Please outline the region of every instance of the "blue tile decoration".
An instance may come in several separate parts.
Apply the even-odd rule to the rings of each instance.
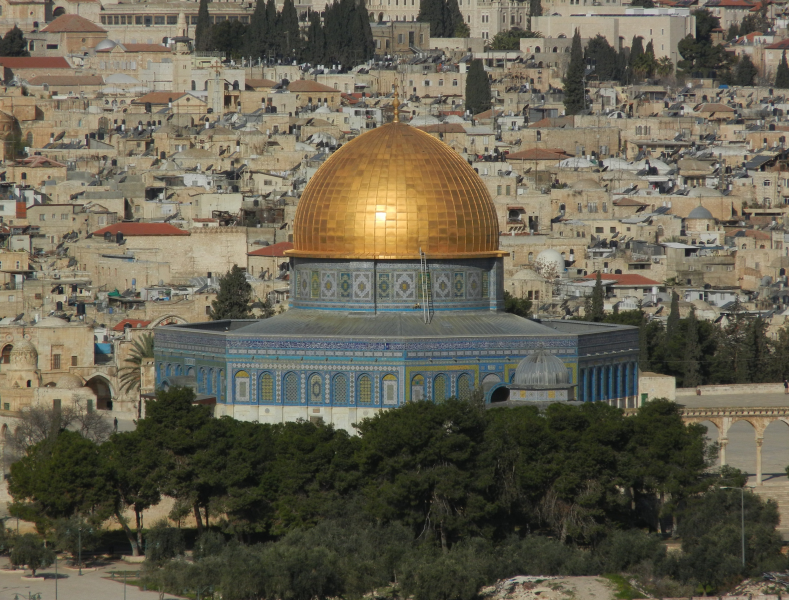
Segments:
[[[399,300],[412,301],[417,299],[415,286],[416,278],[416,273],[406,273],[400,272],[394,274],[394,283],[395,299]]]
[[[465,272],[455,272],[453,275],[453,298],[465,298]]]
[[[368,272],[357,272],[353,274],[353,298],[357,300],[372,300],[372,274]]]
[[[321,287],[321,299],[333,299],[337,297],[337,284],[336,280],[337,274],[332,271],[324,271],[321,275],[322,284]]]
[[[392,295],[391,282],[390,284],[391,277],[391,273],[377,273],[378,280],[377,285],[377,301],[385,302],[386,301],[391,300]]]
[[[320,271],[312,271],[310,277],[310,298],[320,298]]]
[[[433,291],[434,297],[437,299],[442,299],[449,298],[452,293],[452,286],[449,272],[440,272],[435,275]]]
[[[472,299],[480,299],[482,296],[482,289],[480,272],[468,272],[467,279],[467,283],[466,287],[467,293],[467,298]]]
[[[490,294],[489,289],[489,284],[490,274],[487,272],[482,272],[482,298],[489,298]]]
[[[345,299],[350,299],[352,296],[352,292],[351,273],[347,272],[341,272],[339,275],[340,279],[339,284],[339,294],[340,298]]]

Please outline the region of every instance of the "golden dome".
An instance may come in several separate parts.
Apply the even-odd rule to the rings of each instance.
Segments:
[[[395,122],[368,132],[346,144],[327,159],[310,181],[301,197],[294,220],[294,249],[287,252],[289,256],[317,258],[386,259],[419,259],[420,248],[430,258],[502,256],[507,253],[498,251],[498,224],[495,209],[485,185],[468,163],[447,145],[423,131]]]

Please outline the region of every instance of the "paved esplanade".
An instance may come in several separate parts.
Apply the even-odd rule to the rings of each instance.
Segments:
[[[760,393],[748,393],[748,386],[736,386],[742,388],[742,393],[715,393],[714,389],[702,388],[702,396],[677,394],[676,402],[685,407],[685,421],[702,422],[708,429],[708,436],[711,440],[723,442],[721,456],[725,463],[748,473],[751,485],[759,485],[757,474],[761,471],[761,482],[768,483],[787,480],[785,468],[789,465],[789,396],[783,393],[781,384],[775,384],[776,392]],[[761,454],[761,469],[757,463]]]
[[[107,579],[110,571],[136,571],[140,566],[124,563],[114,563],[102,567],[95,571],[83,571],[83,575],[79,576],[77,571],[64,569],[65,564],[59,560],[58,571],[58,600],[124,600],[124,586],[121,578],[120,582]],[[23,572],[4,570],[9,568],[8,558],[2,558],[0,565],[0,600],[26,599],[36,594],[41,594],[41,600],[55,600],[55,573],[54,566],[40,571],[36,574],[46,577],[43,581],[28,581],[21,578]],[[160,593],[153,591],[144,592],[134,586],[127,585],[125,591],[125,600],[158,600]],[[165,594],[165,599],[175,598],[170,594]]]

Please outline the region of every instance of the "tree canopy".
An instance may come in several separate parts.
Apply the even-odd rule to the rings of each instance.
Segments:
[[[564,81],[564,99],[565,111],[567,115],[575,115],[586,108],[584,81],[585,69],[585,64],[579,29],[576,29],[572,41],[570,60],[566,73]]]
[[[30,56],[28,49],[28,45],[23,33],[15,24],[14,27],[7,32],[0,42],[0,56],[9,57],[25,57]]]
[[[247,319],[252,318],[251,308],[252,300],[252,287],[246,280],[245,271],[235,264],[230,271],[219,279],[219,289],[216,299],[212,301],[212,312],[211,316],[213,320],[236,319]]]
[[[478,114],[491,108],[491,88],[488,76],[480,59],[475,59],[471,61],[466,78],[465,98],[466,106],[466,110],[471,111],[472,115]]]

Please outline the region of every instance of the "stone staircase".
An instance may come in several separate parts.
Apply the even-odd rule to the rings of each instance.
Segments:
[[[764,500],[771,499],[777,502],[780,519],[780,523],[777,530],[785,541],[789,540],[789,481],[783,481],[772,483],[766,483],[761,486],[755,486],[750,489]]]

